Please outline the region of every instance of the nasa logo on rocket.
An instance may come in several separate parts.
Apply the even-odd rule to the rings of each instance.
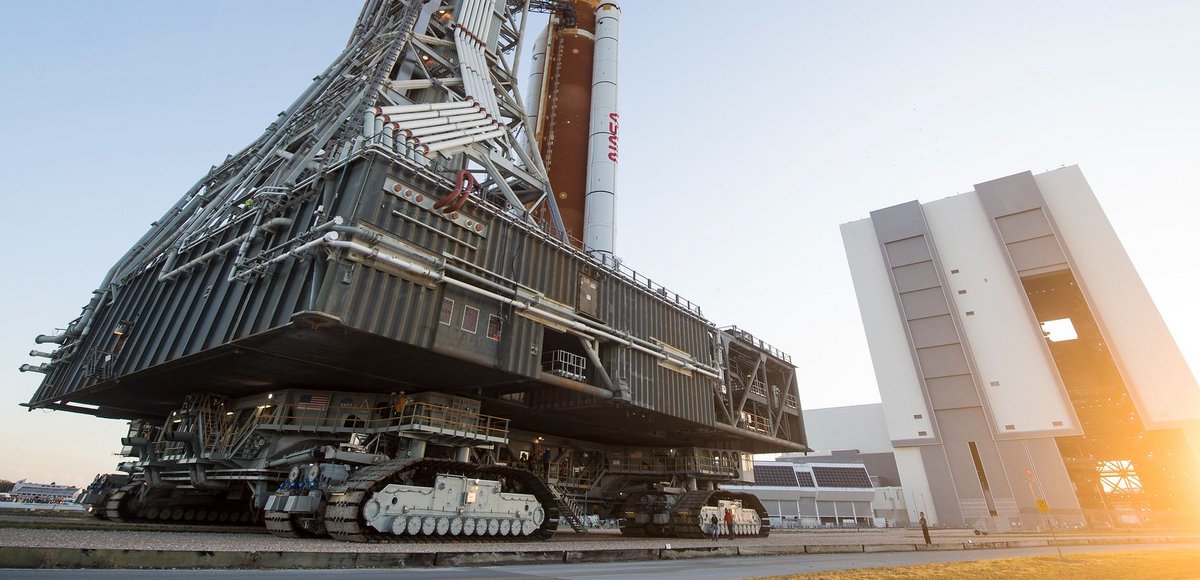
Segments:
[[[614,163],[618,163],[618,140],[619,116],[617,112],[611,112],[609,116],[608,130],[609,134],[608,139],[609,147],[608,159]]]

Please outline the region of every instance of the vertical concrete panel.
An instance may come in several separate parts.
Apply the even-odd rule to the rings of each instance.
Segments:
[[[920,203],[916,200],[870,212],[870,219],[874,227],[879,240],[885,244],[892,244],[898,241],[911,239],[925,234],[925,229],[922,217],[922,208]],[[892,255],[890,260],[893,266],[903,265],[897,261],[897,256]],[[921,244],[912,241],[913,250],[919,250]],[[918,257],[913,261],[921,261]]]
[[[1019,510],[1021,510],[1023,521],[1027,518],[1025,514],[1036,509],[1034,496],[1026,479],[1026,470],[1032,470],[1034,466],[1029,455],[1026,451],[1026,440],[1021,440],[996,441],[996,448],[1000,458],[1004,465],[1003,476]],[[1025,525],[1029,525],[1034,521],[1030,517]]]
[[[1066,268],[1066,258],[1057,240],[1052,236],[1025,240],[1006,244],[1010,257],[1017,272],[1023,275],[1036,271],[1039,273],[1052,271]]]
[[[922,233],[910,237],[898,240],[884,242],[884,249],[889,264],[893,267],[902,268],[911,265],[930,261],[931,254]]]
[[[919,448],[921,457],[931,496],[930,503],[936,507],[936,511],[939,517],[938,524],[950,526],[958,526],[965,525],[954,480],[943,445],[927,445]]]
[[[909,326],[913,343],[916,348],[954,344],[959,342],[959,337],[951,316],[946,315],[909,321]]]
[[[967,442],[947,442],[943,445],[953,478],[956,491],[960,502],[970,500],[979,500],[983,499],[982,489]]]
[[[1042,204],[1041,195],[1031,171],[1020,173],[988,181],[975,185],[974,189],[978,194],[984,209],[992,216],[1001,216],[1017,214],[1040,207]]]
[[[939,411],[972,407],[979,407],[981,403],[974,383],[969,375],[960,375],[928,379],[926,382],[934,409]]]
[[[929,260],[905,266],[894,268],[893,272],[896,282],[897,289],[901,292],[905,292],[937,287],[940,283],[933,262]]]
[[[916,352],[926,380],[936,377],[944,377],[960,375],[970,375],[970,368],[960,343],[951,344],[917,349]]]
[[[1042,208],[1037,208],[1010,215],[996,217],[996,223],[1004,243],[1013,243],[1053,235],[1049,222]]]
[[[938,412],[938,421],[942,431],[942,439],[947,442],[956,442],[965,444],[970,441],[991,440],[991,434],[989,430],[981,408],[977,407],[972,408],[950,409]],[[955,472],[956,477],[959,472]]]
[[[1014,497],[1005,469],[1005,465],[1000,456],[997,443],[993,441],[982,440],[976,442],[977,451],[980,457],[993,497],[997,499],[1010,499]]]
[[[906,319],[911,320],[947,314],[949,312],[947,302],[941,287],[939,287],[901,293],[899,294]]]
[[[1034,469],[1037,479],[1035,487],[1049,503],[1052,508],[1056,509],[1078,510],[1080,507],[1061,455],[1055,441],[1049,438],[1039,438],[1026,440],[1027,449],[1033,460]]]

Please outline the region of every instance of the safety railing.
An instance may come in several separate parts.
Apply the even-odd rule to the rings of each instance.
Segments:
[[[757,338],[750,333],[734,325],[720,328],[721,331],[753,346],[791,364],[792,359],[790,355]]]
[[[234,453],[254,429],[319,433],[397,433],[414,430],[433,431],[448,435],[479,439],[507,440],[509,431],[509,419],[482,414],[474,410],[442,405],[423,401],[406,402],[398,412],[392,407],[386,417],[375,416],[373,409],[356,406],[330,406],[282,416],[271,411],[278,409],[275,405],[261,407],[252,415],[240,421],[232,421],[226,424],[219,437],[200,442],[204,446],[203,453]],[[151,445],[156,458],[182,457],[187,451],[185,443],[177,441],[158,440]]]
[[[151,446],[154,451],[154,457],[160,459],[178,457],[184,456],[185,450],[185,446],[183,442],[173,441],[160,441],[153,442]]]
[[[741,416],[744,428],[753,431],[764,434],[769,433],[770,422],[767,417],[747,412],[742,412]]]
[[[724,475],[732,477],[737,475],[737,466],[723,464],[711,457],[695,456],[673,456],[631,457],[612,458],[608,470],[613,473],[629,474],[644,473],[697,473],[711,475]]]
[[[375,433],[394,432],[423,427],[453,432],[463,432],[498,438],[507,438],[509,427],[509,419],[482,414],[474,410],[441,405],[423,401],[409,401],[397,412],[393,407],[385,411],[388,416],[377,416],[377,410],[360,406],[332,406],[288,415],[262,415],[254,419],[259,429],[272,427],[290,431]]]
[[[587,360],[582,356],[563,350],[554,350],[546,354],[543,360],[543,370],[551,374],[578,381],[586,381],[586,372]]]

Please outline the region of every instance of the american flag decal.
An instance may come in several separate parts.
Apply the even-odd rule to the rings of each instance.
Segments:
[[[330,399],[329,395],[300,395],[295,406],[297,410],[323,410],[329,405]]]

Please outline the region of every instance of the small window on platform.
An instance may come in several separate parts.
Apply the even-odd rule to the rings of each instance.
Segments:
[[[480,312],[476,307],[465,306],[462,320],[461,329],[470,333],[475,334],[477,330]]]
[[[489,315],[489,321],[487,333],[488,338],[495,341],[499,341],[501,337],[503,320],[500,316],[494,315]]]
[[[451,325],[452,321],[455,303],[452,299],[444,298],[442,302],[440,317],[440,324],[447,325]]]
[[[1041,327],[1045,338],[1052,342],[1057,342],[1073,340],[1079,338],[1070,318],[1063,318],[1041,322]]]

